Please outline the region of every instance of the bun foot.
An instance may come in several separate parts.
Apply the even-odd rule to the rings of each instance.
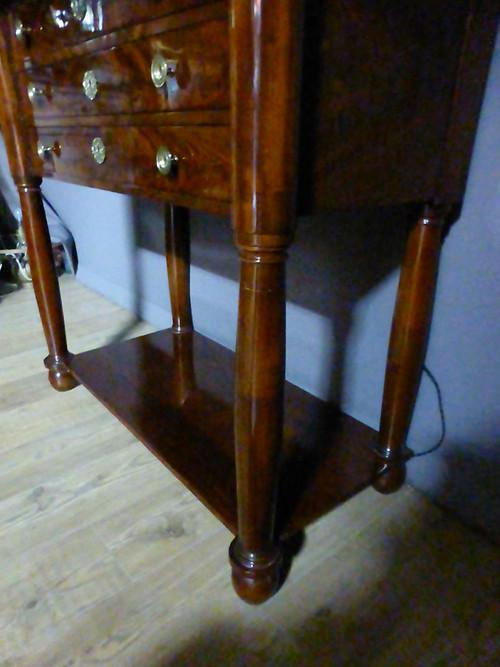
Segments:
[[[62,392],[71,390],[80,384],[72,374],[66,362],[70,362],[71,357],[67,358],[66,361],[54,361],[51,357],[47,357],[44,361],[45,366],[48,370],[48,378],[52,387],[58,391]]]
[[[404,460],[398,460],[392,462],[388,461],[382,464],[377,471],[377,476],[373,483],[373,487],[379,492],[386,495],[393,493],[400,489],[404,484],[406,477],[406,466]]]
[[[255,605],[263,603],[272,597],[280,587],[282,580],[281,576],[282,552],[277,546],[273,552],[266,554],[249,554],[243,550],[238,540],[234,539],[229,548],[229,556],[232,569],[232,582],[236,593],[246,603]]]

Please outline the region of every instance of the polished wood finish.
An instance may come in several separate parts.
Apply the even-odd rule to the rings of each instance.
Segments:
[[[496,23],[493,0],[428,0],[378,3],[277,0],[273,2],[180,0],[136,3],[88,0],[85,17],[76,20],[66,0],[19,1],[6,3],[0,23],[0,86],[5,101],[0,114],[13,176],[20,190],[37,297],[49,351],[49,376],[55,387],[65,390],[80,380],[150,448],[236,535],[229,551],[235,589],[246,602],[259,603],[271,597],[281,585],[294,533],[371,482],[383,493],[397,489],[404,477],[405,441],[417,392],[430,324],[440,246],[443,211],[461,201]],[[393,323],[378,445],[375,432],[284,382],[285,344],[286,253],[293,236],[296,212],[365,205],[422,203],[433,202],[410,234]],[[41,176],[167,201],[167,263],[173,319],[171,330],[71,357],[67,349],[63,317],[39,188]],[[241,267],[236,357],[193,332],[189,298],[189,250],[188,207],[231,214]],[[154,88],[149,71],[151,58],[159,53],[178,62],[176,73],[161,89]],[[162,145],[178,159],[169,175],[158,172],[155,153]],[[83,94],[83,74],[92,68],[99,88],[93,102]],[[97,136],[105,143],[105,159],[98,165],[89,149]],[[30,82],[36,86],[33,101],[27,96]]]
[[[165,228],[166,246],[166,255],[172,317],[172,330],[179,334],[192,331],[193,327],[190,298],[190,243],[189,210],[169,205],[166,210]]]
[[[234,585],[239,595],[248,602],[259,603],[274,594],[279,586],[282,555],[275,529],[275,515],[283,425],[283,399],[285,360],[285,251],[291,239],[295,205],[294,191],[295,181],[297,110],[300,52],[301,2],[279,0],[273,3],[232,2],[230,26],[233,151],[233,163],[238,166],[233,177],[233,223],[241,260],[240,290],[236,355],[235,404],[235,441],[238,499],[238,536],[230,550]]]
[[[233,445],[234,353],[197,333],[168,331],[154,333],[75,355],[71,363],[73,374],[97,397],[236,535],[240,533],[236,491],[235,449]],[[321,401],[287,382],[285,394],[285,408],[287,419],[286,437],[282,452],[281,472],[274,526],[278,537],[290,537],[371,483],[375,458],[376,432],[356,420],[333,409]]]
[[[74,388],[78,383],[71,374],[68,365],[72,355],[68,352],[60,294],[50,240],[40,189],[41,180],[37,175],[33,164],[32,145],[26,135],[25,119],[17,103],[15,86],[7,60],[9,35],[5,32],[5,26],[0,26],[0,90],[4,101],[0,119],[7,148],[11,172],[19,193],[21,208],[25,226],[26,239],[34,288],[49,354],[44,362],[49,372],[48,377],[52,386],[59,391],[64,391]]]
[[[194,127],[174,126],[138,126],[111,127],[103,125],[95,127],[74,128],[40,129],[39,137],[44,146],[57,149],[48,153],[44,160],[43,174],[67,181],[114,190],[125,190],[132,189],[138,194],[149,190],[159,192],[175,203],[182,203],[182,196],[197,197],[201,199],[227,206],[230,196],[230,140],[228,128],[199,126]],[[180,160],[175,172],[170,175],[161,174],[156,167],[156,155],[160,146],[164,146]],[[105,144],[106,156],[103,164],[96,164],[91,151],[92,141],[99,136]],[[128,159],[123,159],[124,153]]]
[[[54,395],[39,364],[44,340],[32,291],[28,286],[2,298],[0,309],[2,353],[0,367],[0,526],[1,530],[0,571],[1,624],[0,663],[5,667],[67,667],[70,660],[76,665],[170,667],[229,665],[285,665],[289,667],[368,664],[372,667],[446,665],[493,667],[500,656],[500,601],[498,595],[500,550],[475,531],[469,530],[408,485],[394,496],[383,496],[368,488],[308,527],[306,538],[281,591],[263,610],[243,606],[227,582],[227,546],[232,534],[85,389]],[[74,352],[97,347],[129,330],[131,314],[65,274],[60,282]],[[147,333],[149,326],[139,322],[131,334]],[[299,480],[305,466],[297,462],[296,476]],[[335,475],[335,483],[345,484],[345,476]],[[349,456],[351,449],[348,441],[341,449]]]
[[[199,7],[201,12],[205,11],[204,5],[210,12],[214,4],[207,0],[156,0],[152,2],[141,2],[125,3],[121,0],[86,0],[87,10],[84,20],[80,20],[74,16],[67,0],[28,0],[21,3],[15,2],[16,17],[21,21],[23,28],[22,34],[19,38],[19,45],[23,50],[22,56],[29,58],[34,65],[40,65],[65,56],[61,46],[73,49],[74,45],[82,44],[82,49],[89,39],[124,29],[136,30],[145,22],[156,19],[155,24],[160,26],[165,24],[174,25],[183,20],[186,10]],[[3,5],[9,4],[4,0]]]
[[[405,444],[418,391],[426,352],[435,294],[445,211],[443,207],[428,205],[409,236],[401,273],[389,346],[379,436],[377,475],[375,487],[383,493],[393,492],[401,486],[405,479]]]
[[[227,9],[222,7],[213,14],[217,17],[223,13],[223,18],[211,18],[203,13],[203,22],[191,23],[199,18],[191,13],[182,14],[187,25],[178,26],[177,20],[174,29],[169,24],[166,32],[137,39],[136,32],[129,31],[122,35],[119,43],[111,50],[102,51],[97,47],[87,55],[54,60],[46,66],[30,67],[22,77],[24,83],[35,85],[39,92],[34,99],[34,114],[37,122],[59,116],[73,116],[164,111],[178,111],[198,109],[223,109],[229,107],[228,68]],[[151,79],[151,61],[157,54],[176,62],[176,72],[159,88],[153,87]],[[93,100],[82,94],[82,82],[87,71],[93,72],[97,83],[97,90]]]
[[[78,381],[71,375],[69,365],[72,356],[68,351],[60,295],[55,270],[52,248],[44,213],[39,180],[31,183],[17,182],[22,213],[25,221],[25,231],[32,278],[49,354],[45,359],[44,363],[48,370],[48,377],[52,386],[59,391],[67,391],[78,385]]]
[[[301,115],[309,120],[301,125],[299,208],[304,212],[328,210],[349,206],[393,204],[397,202],[460,201],[464,191],[476,125],[498,23],[498,2],[490,0],[430,0],[368,3],[364,0],[316,0],[305,3],[305,41]]]

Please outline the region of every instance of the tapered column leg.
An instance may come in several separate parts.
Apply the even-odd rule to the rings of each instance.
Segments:
[[[182,405],[196,384],[193,357],[193,327],[190,298],[190,241],[189,210],[181,207],[167,205],[165,221],[166,256],[172,317],[173,345],[176,399],[178,405]]]
[[[182,207],[167,205],[165,223],[166,249],[166,255],[171,306],[174,332],[179,333],[193,330],[190,297],[190,241],[189,210]]]
[[[285,250],[269,251],[241,249],[241,268],[238,332],[236,356],[235,436],[238,503],[238,536],[231,545],[230,556],[235,590],[243,600],[256,604],[264,601],[275,593],[279,585],[282,555],[274,532],[279,459],[283,429],[283,400],[285,353]]]
[[[270,2],[256,2],[252,0],[230,0],[231,123],[233,173],[232,194],[232,215],[237,245],[241,256],[241,275],[236,358],[235,441],[238,508],[238,534],[230,549],[234,588],[240,597],[250,603],[260,603],[272,596],[280,584],[282,553],[275,534],[275,522],[279,459],[283,433],[283,403],[285,348],[285,252],[292,239],[296,209],[295,195],[302,23],[302,0],[274,0]]]
[[[384,389],[379,436],[377,476],[374,486],[381,493],[390,493],[397,490],[405,481],[405,444],[418,391],[425,357],[432,314],[439,262],[444,211],[441,207],[427,206],[424,213],[410,233],[401,273],[390,339]]]
[[[59,391],[70,390],[79,384],[70,372],[69,363],[72,356],[68,351],[59,285],[55,270],[51,244],[40,189],[41,179],[35,178],[29,180],[25,179],[17,185],[20,197],[29,260],[35,294],[49,353],[49,355],[44,361],[51,385]]]

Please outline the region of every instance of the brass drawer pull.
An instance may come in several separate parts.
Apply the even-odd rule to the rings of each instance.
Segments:
[[[174,155],[164,146],[160,146],[157,151],[156,159],[156,163],[158,171],[163,174],[168,175],[175,175],[177,167],[178,162],[178,158]]]
[[[37,151],[40,158],[44,160],[54,155],[60,158],[61,152],[61,147],[58,141],[55,142],[53,146],[47,146],[40,140],[37,144]]]
[[[21,41],[25,35],[27,35],[30,31],[31,33],[31,29],[24,25],[20,19],[16,19],[14,24],[15,34],[16,38]]]
[[[93,71],[90,70],[85,72],[82,83],[84,89],[84,93],[89,100],[94,100],[97,95],[98,89],[98,85],[96,77]]]
[[[27,88],[29,100],[33,103],[38,99],[46,97],[45,96],[45,91],[42,89],[37,87],[35,83],[30,83]]]
[[[152,58],[151,69],[151,77],[155,87],[160,88],[165,85],[168,77],[172,78],[175,77],[177,68],[177,60],[167,60],[159,54],[157,54]]]
[[[97,137],[93,139],[91,146],[91,152],[93,157],[97,164],[101,164],[105,161],[106,157],[106,150],[105,145],[101,137]]]
[[[71,0],[70,7],[73,15],[75,19],[81,22],[84,19],[87,12],[87,5],[86,0]]]

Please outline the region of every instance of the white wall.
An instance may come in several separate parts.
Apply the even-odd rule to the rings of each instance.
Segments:
[[[447,441],[438,454],[411,463],[411,481],[461,511],[466,518],[488,528],[500,540],[500,212],[500,39],[498,39],[480,120],[462,215],[452,230],[444,246],[431,339],[428,354],[428,364],[439,378],[443,391],[447,422]],[[435,414],[435,402],[430,388],[425,383],[421,390],[410,436],[411,441],[432,441],[435,430],[428,414]]]
[[[442,388],[447,425],[447,438],[439,452],[409,463],[409,480],[442,502],[458,510],[464,518],[484,527],[500,540],[500,187],[500,39],[498,41],[479,127],[462,215],[445,242],[427,362]],[[348,271],[356,271],[356,257],[369,257],[371,249],[350,247],[335,256],[336,237],[332,234],[329,260],[333,284],[338,286],[343,298],[325,308],[317,294],[309,293],[310,301],[320,303],[320,308],[306,307],[308,300],[299,298],[288,304],[287,341],[287,378],[321,397],[333,393],[340,393],[344,410],[373,427],[378,427],[385,358],[399,271],[388,264],[386,272],[370,274],[363,283]],[[163,256],[136,246],[138,204],[123,196],[48,181],[43,189],[74,234],[80,261],[78,277],[85,284],[138,313],[161,328],[171,324]],[[196,329],[226,345],[234,348],[236,320],[237,282],[194,265],[192,272],[192,299]],[[439,438],[440,424],[435,393],[429,381],[423,380],[408,443],[415,450],[427,449]],[[301,252],[291,249],[290,270],[300,284]],[[341,241],[343,223],[327,223]],[[224,251],[214,242],[215,252],[233,253],[229,245]],[[196,223],[203,229],[203,216],[196,215]],[[307,219],[302,224],[311,228],[316,222]],[[333,361],[341,362],[341,368],[331,370]],[[300,250],[301,225],[298,230]],[[154,224],[162,225],[159,216]]]

